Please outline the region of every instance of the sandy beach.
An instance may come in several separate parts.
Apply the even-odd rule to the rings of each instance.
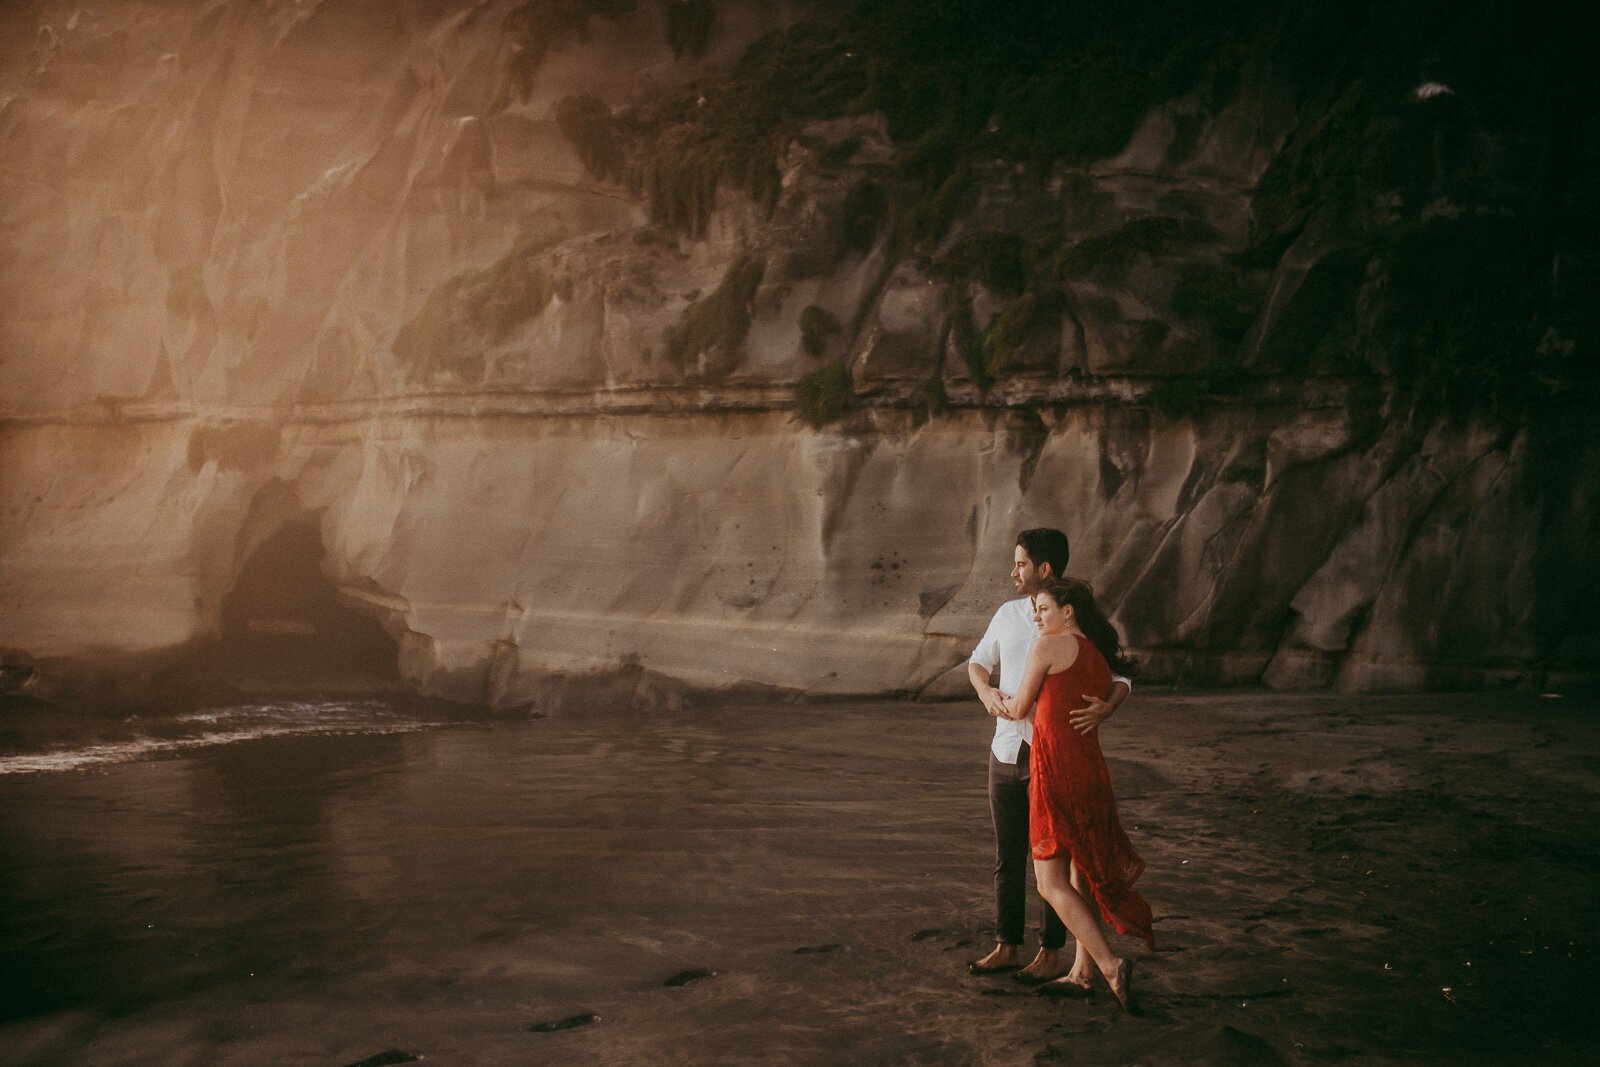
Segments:
[[[29,1065],[382,1063],[981,1064],[1580,1063],[1600,1060],[1595,916],[1600,898],[1600,752],[1595,699],[1517,694],[1394,697],[1143,690],[1102,732],[1126,828],[1149,867],[1140,887],[1155,909],[1158,951],[1115,939],[1136,956],[1144,1016],[1125,1018],[1103,988],[1089,1001],[1049,999],[964,967],[991,944],[991,841],[984,787],[989,722],[976,703],[855,702],[567,715],[532,721],[360,728],[159,750],[136,760],[0,775],[0,1063]]]

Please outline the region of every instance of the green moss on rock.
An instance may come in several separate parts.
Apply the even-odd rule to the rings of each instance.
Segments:
[[[751,305],[765,271],[765,261],[743,255],[730,266],[717,288],[713,292],[690,305],[678,323],[666,331],[665,352],[671,362],[686,374],[695,371],[703,357],[716,356],[706,361],[708,374],[724,372],[736,363],[751,322]]]
[[[613,119],[610,108],[596,96],[586,95],[564,97],[555,104],[554,113],[558,127],[577,152],[586,169],[599,178],[621,179],[624,173],[624,157],[621,132]]]
[[[837,360],[805,376],[797,383],[795,393],[797,415],[808,425],[814,428],[820,428],[842,418],[853,406],[854,397],[852,380],[843,360]]]
[[[982,344],[982,361],[986,374],[997,376],[1015,363],[1018,351],[1030,339],[1045,334],[1053,334],[1058,342],[1061,317],[1065,309],[1065,300],[1059,290],[1049,290],[1042,292],[1027,292],[1007,307],[985,334]]]
[[[948,313],[941,334],[960,355],[971,376],[980,389],[986,389],[993,381],[985,362],[982,341],[976,326],[971,298],[959,301]]]
[[[820,306],[812,304],[802,310],[799,321],[803,349],[814,358],[821,358],[825,353],[829,338],[841,331],[842,326],[838,318]]]
[[[934,276],[950,281],[978,281],[994,292],[1013,297],[1019,296],[1027,286],[1027,274],[1025,241],[1020,235],[990,230],[967,234],[954,243],[933,265]]]
[[[949,173],[933,191],[921,196],[901,213],[896,232],[896,245],[900,250],[920,245],[931,247],[940,242],[967,201],[973,185],[973,178],[970,168],[962,166]]]

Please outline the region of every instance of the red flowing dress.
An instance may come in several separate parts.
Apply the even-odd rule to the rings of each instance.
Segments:
[[[1077,864],[1107,925],[1119,933],[1138,936],[1154,949],[1151,908],[1132,887],[1145,868],[1120,825],[1106,761],[1099,745],[1097,729],[1086,736],[1073,729],[1068,713],[1086,705],[1083,694],[1109,695],[1112,674],[1103,656],[1084,636],[1074,635],[1079,645],[1079,655],[1068,669],[1046,676],[1036,700],[1030,763],[1030,839],[1035,859],[1066,858]]]

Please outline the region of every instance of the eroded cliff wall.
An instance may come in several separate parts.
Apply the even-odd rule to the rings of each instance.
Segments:
[[[884,80],[855,70],[861,18],[839,3],[322,3],[16,4],[0,8],[0,312],[0,639],[12,689],[64,694],[91,678],[122,700],[215,653],[230,597],[260,547],[289,526],[317,532],[321,573],[347,610],[378,620],[394,641],[394,670],[418,691],[507,708],[566,698],[611,677],[606,699],[675,700],[685,691],[757,687],[809,693],[962,692],[960,664],[1000,599],[1016,530],[1059,525],[1153,679],[1375,689],[1496,683],[1562,684],[1592,672],[1600,637],[1595,601],[1596,442],[1570,369],[1587,338],[1548,307],[1524,359],[1555,383],[1510,412],[1419,403],[1463,379],[1418,370],[1390,336],[1402,269],[1371,233],[1479,211],[1446,177],[1499,174],[1495,151],[1473,148],[1334,209],[1282,175],[1326,142],[1339,95],[1310,104],[1264,61],[1243,64],[1228,92],[1201,87],[1138,110],[1114,153],[1025,164],[1003,150],[909,134],[897,105],[859,105]],[[1362,121],[1391,123],[1400,152],[1486,129],[1415,94]],[[808,78],[815,98],[860,81],[857,106],[786,107],[766,126],[746,112],[759,93]],[[1552,307],[1592,279],[1592,262],[1542,245],[1523,255],[1560,281]]]

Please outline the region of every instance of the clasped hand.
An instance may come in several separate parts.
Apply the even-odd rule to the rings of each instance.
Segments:
[[[1100,724],[1114,712],[1115,708],[1110,702],[1084,693],[1085,706],[1072,710],[1068,716],[1073,729],[1085,737],[1097,730]],[[984,701],[987,712],[993,717],[1003,717],[1014,720],[1023,717],[1018,715],[1014,698],[1008,698],[994,692],[991,698]]]
[[[994,700],[985,704],[991,716],[1015,720],[1025,717],[1018,714],[1014,697],[1004,697],[997,693]]]

